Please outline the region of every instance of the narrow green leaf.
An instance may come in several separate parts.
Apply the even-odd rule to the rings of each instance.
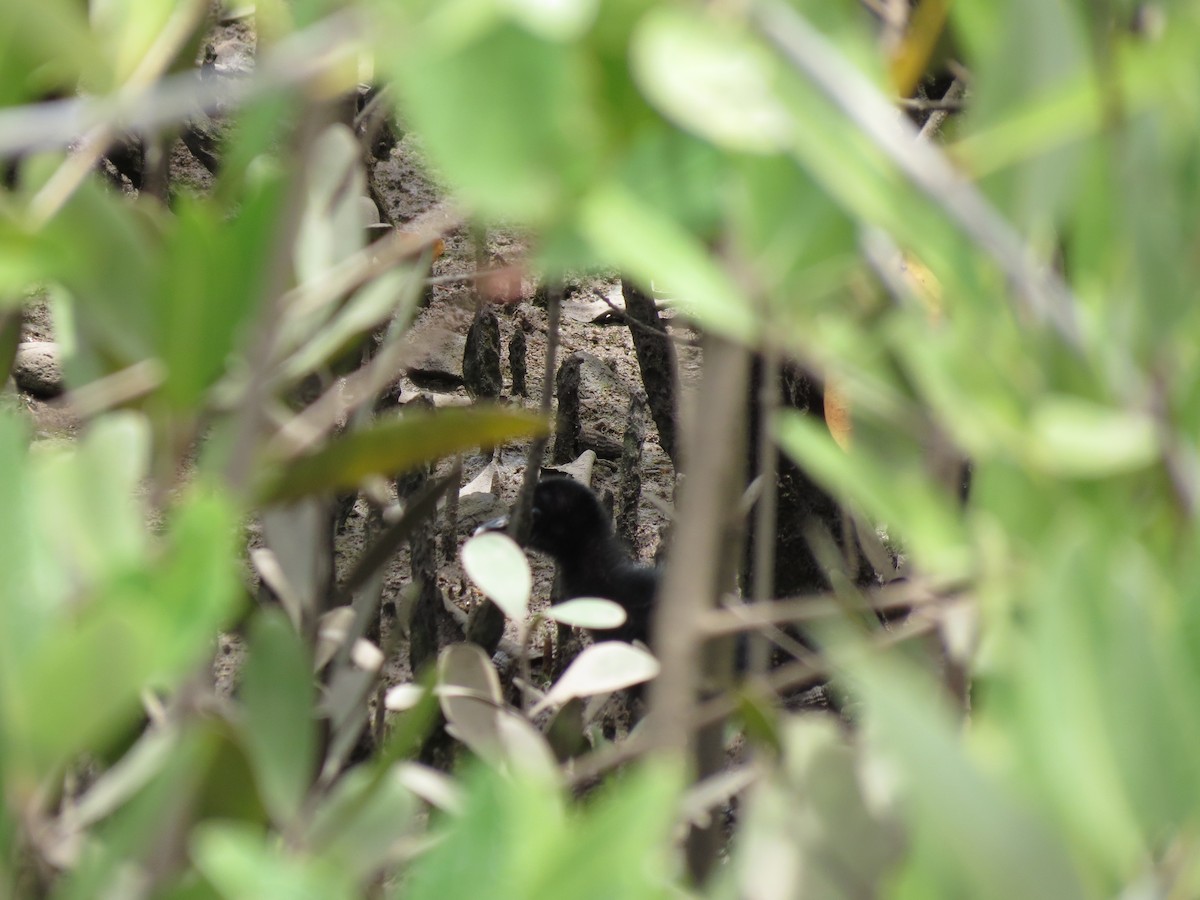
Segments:
[[[325,448],[288,464],[259,491],[262,502],[284,502],[309,494],[355,487],[365,478],[372,475],[393,475],[441,457],[507,441],[534,437],[547,431],[547,423],[541,418],[530,413],[483,407],[412,413],[335,439]]]
[[[870,519],[903,528],[903,536],[926,566],[949,575],[961,574],[968,563],[965,536],[949,496],[932,482],[926,473],[907,463],[890,469],[863,449],[843,450],[834,440],[823,424],[801,414],[783,415],[777,428],[780,446],[837,497],[865,512]]]
[[[289,381],[298,379],[319,366],[337,359],[360,344],[364,334],[394,314],[398,314],[407,320],[420,291],[411,289],[412,282],[421,280],[416,270],[387,272],[354,294],[329,322],[323,324],[310,339],[284,362],[284,377]]]
[[[263,800],[281,827],[287,826],[299,812],[314,776],[316,761],[316,740],[312,667],[298,634],[279,610],[263,609],[255,619],[249,633],[249,654],[244,671],[242,693],[246,712],[240,728]]]

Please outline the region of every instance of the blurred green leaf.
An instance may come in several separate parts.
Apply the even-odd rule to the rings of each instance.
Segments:
[[[922,849],[937,849],[936,867],[954,894],[984,898],[1082,898],[1091,895],[1077,872],[1065,842],[1015,791],[985,774],[968,758],[950,716],[937,700],[939,688],[895,658],[886,658],[842,636],[825,641],[826,650],[850,677],[854,693],[863,699],[871,752],[890,762],[899,781],[900,807],[906,810],[913,828],[928,842]]]
[[[410,881],[390,896],[418,899],[473,896],[482,888],[494,899],[570,897],[582,900],[661,898],[673,895],[669,879],[668,837],[681,784],[676,774],[648,765],[608,786],[599,798],[578,812],[569,815],[556,788],[543,783],[502,778],[479,766],[468,776],[466,809],[446,824],[446,838],[413,866]]]
[[[973,74],[982,76],[979,91],[973,91],[968,127],[982,127],[1038,104],[1043,96],[1055,94],[1064,85],[1077,86],[1082,79],[1096,77],[1088,68],[1095,60],[1082,21],[1088,14],[1061,0],[1022,0],[1002,10],[976,0],[952,5],[953,24],[971,62]],[[1042,150],[1011,170],[985,179],[982,185],[1002,210],[1020,224],[1037,228],[1054,219],[1076,185],[1077,149],[1043,138]],[[1104,98],[1085,95],[1076,99],[1075,109],[1086,110]],[[1013,52],[1020,52],[1025,65],[1010,65]],[[1090,16],[1104,15],[1096,10]]]
[[[272,898],[295,900],[351,900],[359,894],[354,890],[352,874],[329,863],[323,863],[284,853],[278,847],[267,844],[259,830],[249,826],[220,823],[200,825],[193,833],[192,852],[197,867],[227,900],[266,900]]]
[[[1148,415],[1112,409],[1077,398],[1061,396],[1042,398],[1033,409],[1031,420],[1033,444],[1031,451],[1033,461],[1050,472],[1069,476],[1098,477],[1143,467],[1153,462],[1160,452],[1154,426]]]
[[[418,823],[413,819],[418,808],[413,794],[404,784],[398,769],[394,767],[378,780],[364,767],[355,767],[340,778],[307,824],[309,846],[319,849],[321,858],[333,861],[337,867],[350,873],[362,884],[395,859],[405,838],[419,834]]]
[[[230,618],[240,591],[232,556],[236,520],[231,506],[217,495],[195,490],[176,511],[160,558],[141,567],[129,568],[95,586],[92,595],[52,632],[21,636],[28,643],[14,681],[4,680],[4,708],[15,764],[31,773],[50,773],[74,753],[97,747],[127,726],[139,713],[138,695],[144,688],[172,683],[205,658],[212,633]]]
[[[392,316],[408,321],[420,292],[412,289],[413,282],[419,280],[416,271],[395,271],[386,273],[358,290],[331,319],[317,328],[305,344],[289,357],[284,365],[284,377],[290,381],[298,380],[321,365],[336,361],[340,356],[360,346],[363,335]]]
[[[644,284],[662,284],[680,310],[704,325],[736,339],[752,340],[758,333],[757,321],[740,289],[710,257],[703,245],[679,226],[642,202],[620,185],[600,185],[582,205],[580,228],[597,252],[608,264],[615,265]]]
[[[533,437],[546,431],[546,423],[539,417],[525,412],[476,407],[465,409],[448,409],[432,412],[414,412],[335,439],[324,449],[290,463],[260,490],[264,502],[281,502],[323,491],[353,488],[369,475],[393,475],[437,458],[481,446],[490,446],[511,440]]]
[[[148,203],[129,203],[99,182],[99,176],[90,176],[36,238],[36,253],[42,267],[38,279],[61,284],[69,291],[79,340],[63,360],[68,384],[83,383],[152,356],[155,348],[155,285],[162,280],[166,262],[163,252],[165,223],[162,211]]]
[[[753,152],[777,152],[790,144],[791,133],[796,126],[786,106],[780,102],[774,83],[776,76],[770,56],[733,21],[721,22],[663,5],[649,13],[640,24],[631,44],[631,63],[647,97],[678,123],[729,149]]]
[[[782,415],[778,427],[779,446],[837,497],[863,511],[873,520],[897,525],[922,565],[952,577],[966,572],[969,557],[958,515],[954,511],[952,498],[940,488],[912,461],[900,469],[887,470],[869,453],[853,447],[848,453],[836,443],[823,423],[801,414]]]
[[[91,4],[89,10],[89,23],[99,39],[97,43],[107,51],[114,81],[118,84],[127,81],[143,62],[174,12],[181,12],[186,6],[173,0],[101,0]]]
[[[184,412],[193,411],[206,390],[227,370],[230,355],[260,308],[264,286],[264,260],[271,257],[283,195],[280,183],[269,183],[244,195],[241,207],[232,216],[210,201],[181,198],[165,252],[167,260],[155,301],[154,348],[168,368],[163,391],[172,409]]]
[[[102,50],[90,34],[86,8],[74,0],[46,0],[38,3],[17,3],[8,5],[0,21],[0,107],[40,100],[46,93],[73,92],[81,72],[99,73]]]
[[[865,795],[857,755],[839,733],[837,721],[824,716],[795,716],[786,722],[782,735],[784,755],[777,770],[772,770],[750,790],[734,856],[742,896],[778,895],[847,898],[882,894],[887,876],[900,860],[905,843],[893,809],[874,809]]]
[[[283,827],[293,823],[301,808],[316,771],[316,749],[315,692],[312,682],[312,665],[297,633],[282,613],[277,610],[264,609],[257,615],[250,629],[248,655],[242,678],[242,697],[246,708],[240,730],[262,795],[276,821]]]
[[[367,237],[361,203],[366,194],[366,178],[361,159],[362,151],[352,131],[344,125],[337,124],[327,128],[313,140],[307,167],[304,208],[299,224],[295,247],[295,266],[300,284],[317,279],[363,246]]]
[[[77,444],[58,447],[44,452],[36,465],[36,484],[40,499],[34,520],[52,553],[47,555],[42,576],[45,588],[57,580],[53,596],[64,596],[81,584],[94,584],[137,565],[145,556],[147,541],[145,530],[146,511],[138,499],[139,484],[147,475],[151,446],[150,427],[144,418],[133,413],[115,413],[95,423]]]
[[[552,220],[569,195],[577,192],[593,167],[601,146],[601,123],[596,119],[586,59],[568,44],[542,40],[514,24],[498,20],[482,34],[464,25],[461,16],[452,29],[426,29],[426,41],[409,43],[380,57],[381,64],[392,67],[413,125],[436,156],[457,193],[484,217],[532,222]],[[477,152],[485,144],[487,153]]]

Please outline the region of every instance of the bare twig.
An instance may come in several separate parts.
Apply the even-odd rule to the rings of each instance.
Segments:
[[[962,99],[965,93],[966,86],[964,81],[956,78],[951,84],[940,101],[923,101],[927,104],[923,109],[932,110],[931,114],[922,126],[918,134],[918,138],[929,141],[933,140],[939,132],[951,112],[962,109]],[[943,105],[937,106],[931,104],[935,102]]]
[[[653,644],[662,664],[662,672],[650,688],[650,713],[645,724],[656,746],[669,753],[682,751],[690,741],[691,712],[698,686],[697,679],[699,634],[696,625],[701,613],[724,592],[720,583],[721,562],[726,551],[722,544],[727,520],[742,490],[743,448],[731,436],[739,433],[749,367],[747,351],[717,337],[706,338],[705,363],[696,414],[689,427],[687,454],[689,465],[688,481],[680,500],[677,530],[659,594],[653,631]]]
[[[957,112],[962,110],[966,107],[961,99],[961,93],[952,98],[948,91],[946,96],[938,99],[920,98],[901,98],[895,101],[897,105],[904,109],[916,112]]]
[[[193,71],[169,77],[146,89],[124,90],[105,97],[64,99],[0,110],[0,159],[69,146],[102,127],[116,133],[150,131],[197,116],[237,107],[265,94],[311,81],[350,59],[356,51],[354,42],[363,29],[356,16],[340,12],[278,42],[260,61],[252,78],[198,78]]]
[[[749,691],[770,694],[779,694],[817,683],[829,677],[829,669],[818,655],[812,659],[800,660],[774,670],[762,679],[750,679],[741,691],[724,693],[707,701],[698,707],[689,723],[689,727],[698,727],[726,718],[737,710],[743,694]],[[572,760],[569,764],[568,784],[579,785],[588,782],[609,771],[648,753],[657,747],[652,734],[642,729],[620,743],[609,745],[586,756]],[[880,633],[871,645],[876,651],[929,635],[938,627],[934,621],[925,620],[902,626],[894,630]]]
[[[846,614],[845,602],[833,592],[787,599],[730,605],[703,613],[697,621],[697,629],[705,635],[713,637],[738,633],[768,626],[826,619]],[[922,607],[961,599],[965,586],[939,588],[916,581],[898,581],[863,593],[863,604],[869,609],[882,612],[915,607]]]
[[[158,359],[146,359],[72,390],[62,398],[59,404],[72,415],[81,418],[88,418],[151,393],[163,384],[166,374],[165,366]]]

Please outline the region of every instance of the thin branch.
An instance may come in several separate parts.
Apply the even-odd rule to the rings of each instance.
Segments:
[[[940,131],[951,112],[963,109],[962,99],[965,94],[966,86],[965,81],[955,78],[940,101],[924,101],[928,104],[938,103],[942,106],[927,105],[923,108],[933,111],[919,131],[918,136],[921,140],[932,141]]]
[[[946,96],[937,99],[919,98],[900,98],[895,101],[897,105],[904,109],[916,112],[959,112],[966,108],[961,96],[961,92],[957,95],[951,98],[949,90]]]
[[[723,693],[698,706],[689,724],[694,729],[721,720],[736,712],[745,693],[756,690],[761,694],[779,694],[821,682],[829,677],[829,668],[819,656],[815,659],[797,661],[774,670],[764,678],[747,680],[740,691]],[[609,771],[644,755],[657,747],[655,736],[644,729],[634,733],[627,739],[573,760],[568,765],[568,785],[575,786],[584,784]],[[937,623],[927,620],[902,626],[892,631],[882,632],[872,643],[872,648],[877,651],[929,635],[937,629]]]
[[[705,362],[697,407],[688,428],[688,440],[684,455],[689,461],[688,481],[682,493],[676,533],[656,605],[651,641],[662,663],[662,672],[651,686],[649,715],[645,724],[657,748],[679,754],[691,740],[692,711],[696,696],[699,640],[696,624],[701,613],[722,593],[724,543],[729,517],[742,490],[745,448],[742,442],[732,438],[741,433],[749,362],[746,349],[714,336],[705,338]]]
[[[356,40],[363,30],[357,16],[340,12],[280,41],[261,60],[252,78],[198,77],[194,71],[171,76],[146,89],[126,90],[102,97],[65,99],[0,110],[0,159],[69,146],[102,126],[118,133],[152,131],[197,116],[235,108],[271,92],[313,81],[354,57]]]
[[[793,598],[760,602],[730,604],[720,609],[706,611],[697,621],[697,629],[708,638],[739,633],[765,627],[825,619],[846,614],[845,602],[835,594],[830,592]],[[939,589],[921,582],[899,581],[863,593],[862,602],[867,609],[879,612],[934,605],[961,599],[965,588],[961,586]]]

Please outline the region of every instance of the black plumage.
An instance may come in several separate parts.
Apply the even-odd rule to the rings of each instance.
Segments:
[[[600,597],[617,603],[626,611],[626,623],[615,629],[592,631],[596,638],[648,642],[659,575],[657,568],[634,563],[614,533],[610,517],[596,495],[586,486],[570,478],[554,477],[542,480],[536,487],[533,501],[531,530],[527,546],[551,556],[559,566],[562,600],[584,597]]]

